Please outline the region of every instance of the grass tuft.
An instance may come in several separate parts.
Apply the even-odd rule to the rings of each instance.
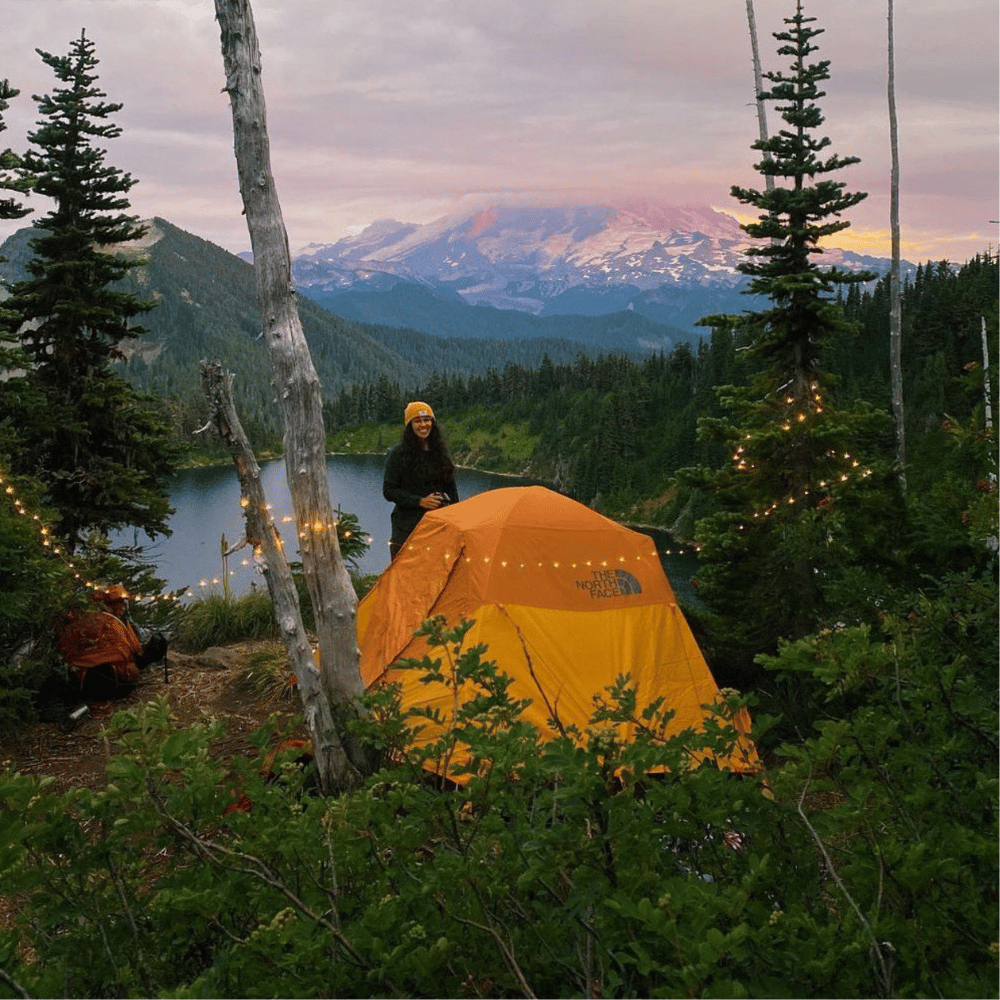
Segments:
[[[265,591],[257,591],[238,597],[228,599],[220,594],[210,594],[195,601],[185,607],[181,622],[173,640],[178,650],[197,651],[213,646],[225,645],[240,641],[270,640],[277,636],[277,625],[270,597]]]

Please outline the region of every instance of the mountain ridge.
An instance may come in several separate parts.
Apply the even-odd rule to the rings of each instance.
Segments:
[[[675,206],[648,199],[619,205],[528,207],[498,205],[420,225],[384,219],[330,244],[312,244],[293,255],[293,277],[300,291],[333,309],[337,297],[362,292],[388,293],[400,282],[422,285],[453,301],[536,315],[595,315],[632,309],[654,322],[674,326],[693,335],[699,318],[714,312],[740,312],[753,306],[742,294],[749,280],[737,269],[747,247],[759,243],[746,235],[735,217],[709,206]],[[832,248],[822,250],[820,264],[887,273],[889,260]],[[914,267],[904,261],[904,274]]]
[[[271,364],[260,336],[261,324],[253,265],[212,243],[155,216],[142,239],[113,248],[133,258],[138,265],[118,286],[158,305],[138,320],[146,332],[123,343],[125,374],[140,390],[172,401],[177,425],[183,434],[205,423],[199,380],[200,359],[217,360],[236,375],[233,395],[248,430],[274,434],[280,425],[273,399]],[[334,314],[302,294],[297,309],[326,401],[361,384],[375,384],[384,378],[409,390],[423,385],[434,375],[471,375],[512,364],[536,369],[547,354],[553,363],[572,363],[581,352],[593,357],[602,351],[640,354],[674,345],[669,333],[639,316],[600,317],[589,321],[564,316],[545,321],[524,315],[521,325],[487,323],[476,337],[461,336],[461,322],[452,316],[450,327],[427,334],[402,321],[414,306],[403,302],[399,323],[370,322]],[[6,284],[25,279],[37,230],[29,225],[12,234],[0,247],[0,297]],[[462,305],[470,313],[481,312]]]

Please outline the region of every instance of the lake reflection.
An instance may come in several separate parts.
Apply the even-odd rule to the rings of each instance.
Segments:
[[[176,511],[170,520],[173,535],[152,543],[140,536],[149,557],[170,590],[188,587],[193,595],[221,590],[223,568],[221,541],[223,534],[230,547],[242,538],[244,529],[238,479],[232,465],[181,470],[172,481],[169,500]],[[332,505],[357,516],[362,530],[373,538],[368,552],[358,560],[358,571],[368,574],[381,573],[389,563],[388,546],[391,506],[381,495],[384,460],[382,455],[329,455],[327,465]],[[261,480],[275,522],[286,541],[295,536],[293,513],[283,459],[261,463]],[[489,490],[528,483],[524,479],[458,468],[456,475],[460,498],[467,498]],[[228,558],[230,592],[236,595],[248,592],[252,585],[265,586],[262,576],[253,568],[250,549],[243,547]],[[696,558],[661,555],[673,586],[683,601],[692,597],[688,579],[696,570]],[[664,535],[652,533],[661,554],[670,542]]]

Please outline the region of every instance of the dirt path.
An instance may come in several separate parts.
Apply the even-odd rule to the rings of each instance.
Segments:
[[[56,723],[36,723],[12,734],[0,734],[0,768],[27,774],[51,776],[56,779],[55,791],[62,792],[76,786],[100,788],[105,784],[105,765],[115,749],[101,734],[115,712],[165,696],[179,729],[221,718],[226,721],[226,735],[215,747],[220,756],[228,758],[239,755],[256,756],[256,751],[247,738],[275,713],[294,714],[302,712],[296,689],[283,683],[284,670],[261,666],[248,676],[252,653],[273,651],[278,658],[278,645],[257,643],[214,648],[192,655],[169,653],[169,683],[164,683],[164,667],[155,664],[143,673],[135,690],[121,700],[89,705],[89,712],[73,727]],[[290,735],[306,735],[302,726]]]

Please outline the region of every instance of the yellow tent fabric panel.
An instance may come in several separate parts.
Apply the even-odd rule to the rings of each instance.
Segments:
[[[700,726],[703,704],[713,702],[718,691],[676,605],[660,605],[589,612],[565,612],[514,606],[483,608],[483,634],[490,636],[503,634],[497,619],[506,617],[517,630],[516,642],[505,643],[503,659],[496,643],[490,645],[490,655],[518,679],[518,695],[529,656],[540,690],[531,694],[540,703],[543,690],[558,707],[563,722],[584,727],[593,711],[592,697],[614,683],[618,675],[630,674],[640,709],[660,696],[675,713],[673,732]]]
[[[631,674],[631,685],[636,687],[638,711],[660,697],[675,714],[664,735],[672,736],[690,729],[702,731],[706,706],[718,701],[719,692],[677,607],[664,606],[600,612],[563,612],[529,607],[486,605],[474,611],[475,624],[466,637],[467,648],[480,643],[488,644],[487,656],[512,678],[511,698],[532,700],[521,716],[537,728],[543,740],[558,734],[548,723],[553,711],[564,726],[587,727],[594,709],[593,698],[613,684],[619,675]],[[390,669],[384,675],[385,683],[400,681],[402,705],[437,708],[445,719],[452,719],[452,693],[440,683],[422,683],[419,671]],[[735,757],[719,763],[741,773],[757,769],[757,758],[751,743],[744,739]],[[420,659],[429,651],[424,639],[414,639],[404,652],[404,658]],[[443,733],[420,719],[423,729],[415,742],[422,747]],[[742,719],[747,735],[750,721]]]
[[[486,605],[472,611],[476,624],[465,639],[468,646],[482,642],[489,646],[487,655],[514,679],[513,696],[532,698],[534,703],[525,716],[541,729],[545,727],[548,715],[545,700],[556,709],[563,723],[585,727],[593,711],[592,696],[614,683],[619,674],[631,673],[642,705],[662,696],[676,713],[677,730],[700,724],[702,704],[714,702],[717,690],[699,654],[693,660],[687,644],[664,632],[672,614],[670,608],[659,607],[586,613],[513,606]],[[415,699],[425,687],[410,671],[388,670],[386,680],[406,679]],[[422,639],[414,639],[404,651],[404,656],[420,659],[429,649]]]

